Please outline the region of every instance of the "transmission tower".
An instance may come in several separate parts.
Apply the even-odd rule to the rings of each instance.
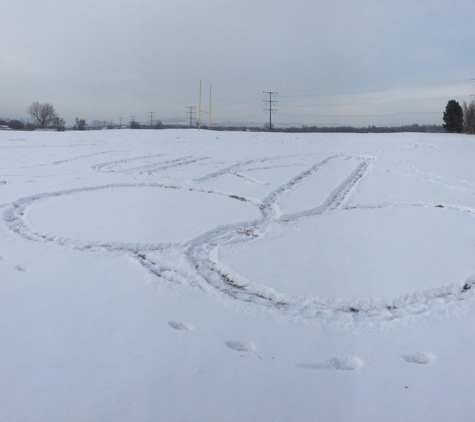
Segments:
[[[150,128],[152,128],[153,118],[153,114],[155,114],[155,112],[148,112],[148,113],[150,116]]]
[[[131,117],[130,126],[131,130],[133,127],[135,130],[137,123],[135,120],[135,117],[137,116],[132,115]]]
[[[189,116],[190,128],[192,128],[193,115],[196,114],[196,107],[194,106],[186,106],[185,108],[187,109],[186,114]]]
[[[269,131],[272,131],[272,114],[277,112],[277,109],[273,108],[273,105],[277,104],[277,102],[278,101],[271,99],[279,93],[275,92],[271,92],[263,91],[264,95],[270,99],[266,100],[263,100],[264,104],[269,106],[269,108],[265,109],[263,109],[264,111],[269,112]]]

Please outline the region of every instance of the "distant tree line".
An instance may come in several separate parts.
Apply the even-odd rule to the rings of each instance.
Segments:
[[[365,127],[340,126],[336,127],[326,127],[308,126],[284,128],[273,128],[274,132],[305,133],[388,133],[411,132],[440,133],[445,131],[441,125],[427,125],[411,124],[413,125],[391,126],[386,126],[382,127],[373,125]]]
[[[8,119],[0,118],[0,125],[5,125],[14,130],[29,130],[28,126],[24,121],[20,120],[12,119],[13,120]]]
[[[146,129],[144,128],[153,129],[164,129],[165,127],[161,121],[160,120],[156,120],[155,124],[149,125],[151,124],[145,125],[144,125],[140,123],[133,119],[130,122],[129,127],[132,129]]]
[[[59,131],[65,131],[65,121],[58,116],[53,106],[48,103],[41,104],[37,102],[33,102],[27,109],[27,113],[29,114],[31,120],[26,123],[22,120],[11,119],[4,119],[0,118],[0,125],[6,125],[14,130],[34,130],[38,128],[44,129],[49,128]]]
[[[213,126],[211,130],[226,131],[251,131],[256,132],[267,131],[295,133],[383,133],[414,132],[437,133],[443,132],[475,134],[475,99],[468,104],[464,101],[462,107],[456,100],[449,100],[443,115],[444,125],[421,125],[417,124],[396,126],[376,126],[356,127],[350,126],[320,127],[315,125],[311,126],[304,125],[300,127],[279,128],[274,126],[270,129],[267,124],[263,127],[233,126]],[[14,130],[34,130],[38,128],[43,129],[49,128],[61,131],[65,131],[65,120],[59,117],[53,105],[48,103],[33,102],[26,110],[31,119],[27,122],[21,120],[0,118],[0,125],[5,125]],[[185,125],[165,125],[158,119],[154,125],[144,125],[132,119],[129,124],[130,129],[151,128],[149,129],[189,128]],[[76,117],[72,130],[86,130],[86,120]],[[105,127],[105,122],[93,121],[92,128],[118,128],[111,123]]]

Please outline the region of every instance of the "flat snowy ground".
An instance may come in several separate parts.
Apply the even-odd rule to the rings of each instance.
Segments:
[[[427,421],[472,420],[475,413],[474,387],[475,373],[475,136],[438,134],[282,134],[191,131],[110,131],[53,133],[0,132],[0,420],[5,422],[98,421]]]

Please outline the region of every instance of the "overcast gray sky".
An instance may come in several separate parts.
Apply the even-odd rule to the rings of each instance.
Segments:
[[[207,104],[209,85],[213,86],[213,122],[255,122],[264,124],[268,118],[263,109],[263,91],[279,92],[274,123],[318,125],[393,125],[417,123],[442,123],[442,113],[449,99],[470,101],[475,88],[471,81],[475,76],[475,1],[469,0],[142,0],[2,0],[0,18],[0,117],[27,118],[26,107],[34,101],[52,103],[60,115],[69,123],[76,117],[118,122],[120,117],[127,122],[133,114],[137,120],[145,122],[150,111],[160,120],[185,119],[185,106],[197,106],[199,81],[203,81],[203,103]]]

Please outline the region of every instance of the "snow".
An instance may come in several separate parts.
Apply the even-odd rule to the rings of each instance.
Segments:
[[[475,408],[471,399],[475,329],[475,169],[473,165],[475,141],[468,135],[424,134],[301,134],[217,132],[189,130],[113,130],[109,131],[52,133],[0,132],[0,362],[0,421],[86,421],[267,421],[470,420]]]
[[[29,207],[28,217],[33,226],[43,231],[71,238],[96,242],[109,240],[118,243],[152,243],[158,239],[164,242],[182,242],[209,230],[217,225],[259,218],[258,212],[244,202],[233,200],[227,197],[200,192],[154,186],[125,185],[116,187],[110,186],[93,190],[68,192],[43,199]],[[115,218],[109,218],[112,211]],[[84,219],[85,214],[88,218]]]
[[[334,158],[328,162],[325,160],[321,162],[325,164],[317,167],[317,171],[313,173],[305,183],[298,183],[295,188],[288,191],[279,201],[280,208],[284,214],[293,213],[304,210],[314,208],[323,204],[335,187],[354,169],[356,165],[354,161],[343,158]]]
[[[472,271],[475,252],[473,237],[469,229],[475,222],[473,215],[452,210],[420,207],[389,207],[385,208],[362,210],[349,210],[311,217],[285,226],[279,229],[272,227],[275,237],[256,240],[244,246],[222,248],[223,263],[250,280],[255,280],[285,293],[328,298],[391,298],[401,296],[408,292],[441,286],[449,280],[464,282],[466,275]]]

